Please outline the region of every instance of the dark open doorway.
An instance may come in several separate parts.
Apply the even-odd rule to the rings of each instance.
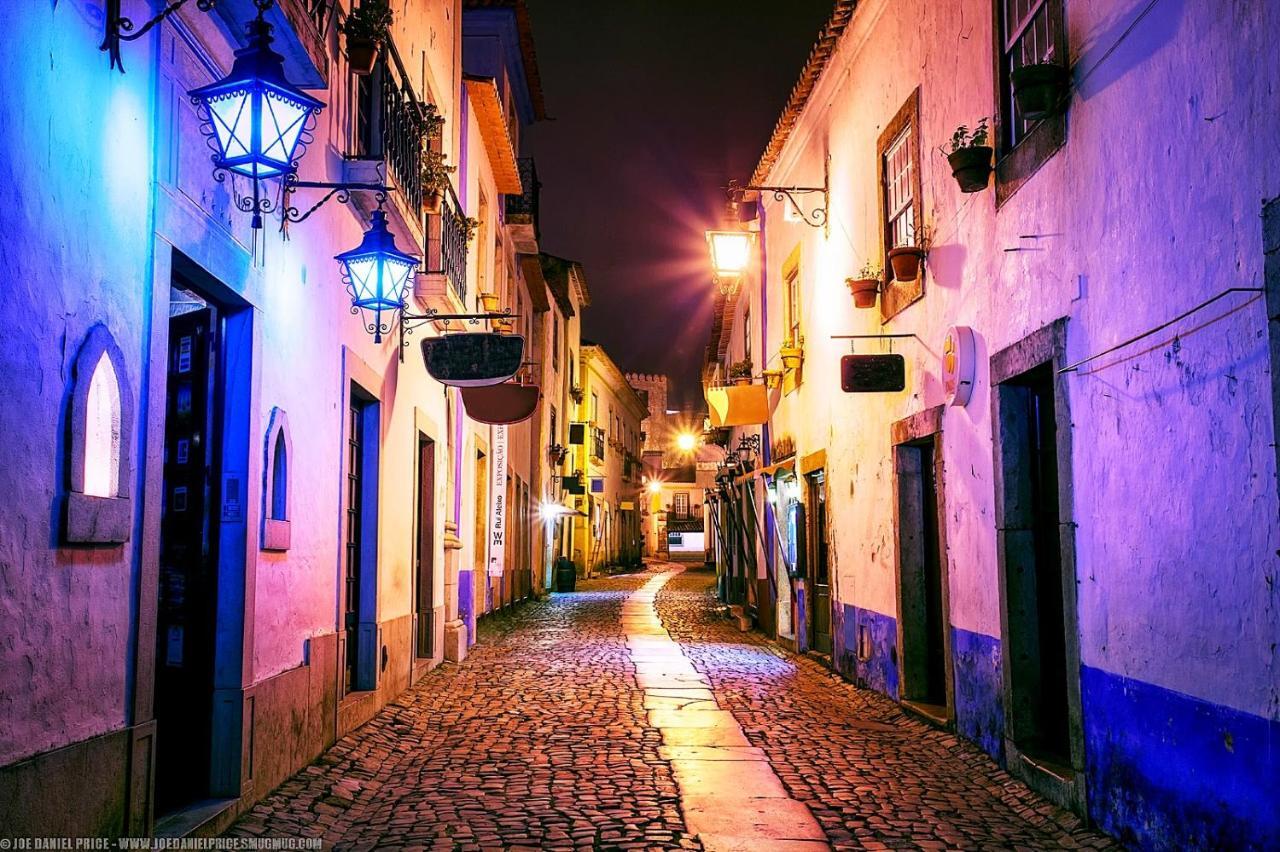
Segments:
[[[810,649],[830,658],[832,651],[832,622],[828,535],[826,508],[825,470],[817,470],[806,475],[808,530],[807,540],[810,551],[808,560],[806,582],[809,602],[808,645]]]
[[[415,647],[415,657],[419,659],[431,659],[434,655],[434,616],[433,597],[434,580],[435,452],[435,442],[419,432],[418,443],[418,484],[416,522],[417,526],[417,541],[415,567],[414,602],[416,632]]]
[[[164,496],[161,516],[154,710],[158,728],[156,810],[160,816],[209,797],[210,788],[216,608],[217,604],[218,484],[212,473],[220,466],[219,393],[220,342],[218,309],[193,290],[176,284],[171,289],[165,420]]]
[[[894,446],[897,535],[898,539],[897,582],[901,660],[900,697],[905,704],[939,724],[951,724],[954,714],[946,540],[943,522],[943,470],[940,439],[941,411],[934,408],[897,425]]]
[[[992,356],[993,408],[996,449],[996,504],[1004,667],[1005,746],[1010,770],[1040,792],[1080,813],[1084,810],[1083,754],[1070,474],[1070,424],[1065,383],[1058,372],[1065,346],[1065,322],[1059,322]]]

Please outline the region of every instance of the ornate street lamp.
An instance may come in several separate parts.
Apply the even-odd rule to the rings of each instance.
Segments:
[[[381,343],[381,336],[390,330],[392,321],[383,322],[382,313],[387,312],[396,317],[404,310],[406,292],[419,263],[416,258],[397,249],[394,237],[388,229],[385,211],[378,209],[372,215],[371,225],[358,247],[339,254],[334,258],[342,265],[346,286],[351,297],[353,313],[361,312],[365,319],[366,330],[374,334],[374,343]]]
[[[706,234],[713,273],[717,280],[736,279],[745,273],[749,267],[751,248],[754,235],[752,231],[738,230],[708,230]]]
[[[271,49],[272,27],[264,18],[265,11],[273,5],[272,0],[256,0],[259,15],[247,25],[249,44],[236,52],[232,69],[227,76],[211,84],[190,90],[188,94],[200,110],[204,123],[203,129],[215,151],[213,158],[216,172],[228,171],[248,177],[253,182],[253,198],[238,203],[241,209],[253,214],[253,228],[262,228],[261,214],[270,210],[273,204],[262,199],[259,192],[259,180],[293,173],[307,141],[309,122],[325,105],[289,82],[284,73],[283,57]]]

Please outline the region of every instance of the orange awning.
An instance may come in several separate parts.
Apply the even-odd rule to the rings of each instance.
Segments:
[[[496,84],[494,78],[466,75],[464,81],[469,101],[478,123],[498,191],[505,194],[518,195],[523,191],[515,151]]]
[[[766,386],[762,384],[749,384],[748,385],[709,387],[704,391],[709,410],[711,425],[716,428],[765,424],[771,415],[770,399]]]

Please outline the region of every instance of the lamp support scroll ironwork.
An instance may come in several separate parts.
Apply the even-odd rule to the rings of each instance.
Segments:
[[[104,12],[104,38],[98,49],[109,53],[111,68],[124,72],[120,48],[122,42],[138,40],[147,33],[185,5],[189,0],[174,0],[156,15],[136,29],[133,20],[123,15],[121,8],[122,0],[106,0]],[[211,11],[218,0],[196,0],[196,8],[203,12]]]

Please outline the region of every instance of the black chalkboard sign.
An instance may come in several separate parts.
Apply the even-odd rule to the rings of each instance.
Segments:
[[[511,378],[520,368],[523,358],[525,340],[522,336],[482,332],[449,334],[422,340],[422,349],[425,365],[430,375],[442,384],[460,387],[475,387],[499,384]]]
[[[885,355],[846,355],[841,358],[841,380],[842,390],[847,393],[898,392],[905,389],[905,360],[903,356],[894,354]]]

